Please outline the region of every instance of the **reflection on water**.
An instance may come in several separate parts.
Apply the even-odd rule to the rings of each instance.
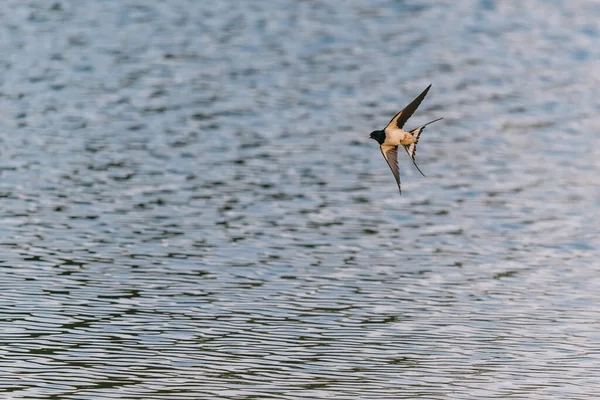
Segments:
[[[0,201],[2,205],[0,304],[2,331],[0,391],[10,398],[87,399],[112,398],[336,398],[341,399],[594,398],[600,385],[598,319],[599,158],[599,6],[593,1],[423,1],[269,2],[23,1],[9,0],[1,6],[2,33]],[[400,160],[404,191],[401,197],[375,143],[367,137],[431,82],[432,91],[408,125],[445,117],[423,133],[417,158],[428,178],[422,178],[403,154]]]

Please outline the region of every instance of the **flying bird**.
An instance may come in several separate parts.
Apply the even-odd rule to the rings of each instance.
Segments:
[[[380,149],[394,176],[401,194],[400,175],[398,165],[398,146],[402,145],[415,166],[420,173],[425,176],[415,162],[416,146],[422,132],[427,125],[443,119],[439,118],[417,127],[409,131],[403,130],[404,125],[417,109],[427,94],[431,86],[431,84],[408,105],[394,116],[384,129],[371,132],[370,138],[376,140],[380,145]]]

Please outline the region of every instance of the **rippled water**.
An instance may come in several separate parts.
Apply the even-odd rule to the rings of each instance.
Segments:
[[[593,0],[473,1],[270,1],[240,2],[115,0],[39,1],[6,0],[0,4],[0,142],[1,257],[0,262],[0,398],[70,399],[139,398],[414,399],[595,399],[600,389],[600,264],[599,260],[600,174],[600,5]],[[416,159],[428,177],[421,177],[404,154],[399,155],[404,194],[398,195],[393,178],[369,132],[379,128],[431,82],[432,90],[408,126],[444,117],[424,132]]]

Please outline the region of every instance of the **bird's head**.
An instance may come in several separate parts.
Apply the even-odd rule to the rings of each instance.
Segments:
[[[372,139],[376,140],[379,144],[383,143],[385,139],[385,134],[383,130],[378,130],[371,132],[369,137]]]

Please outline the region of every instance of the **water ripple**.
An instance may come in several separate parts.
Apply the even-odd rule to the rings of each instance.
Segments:
[[[0,245],[1,393],[10,398],[84,399],[135,398],[413,399],[548,398],[593,399],[599,386],[597,325],[599,184],[598,137],[598,4],[588,0],[543,2],[447,1],[399,2],[379,1],[246,3],[173,1],[157,4],[134,0],[116,2],[28,1],[7,0],[0,9],[3,31],[0,142],[0,201],[3,207]],[[417,158],[428,178],[421,177],[404,157],[400,161],[404,195],[396,195],[392,176],[367,132],[381,128],[397,110],[430,82],[434,87],[411,122],[445,117],[423,135]]]

